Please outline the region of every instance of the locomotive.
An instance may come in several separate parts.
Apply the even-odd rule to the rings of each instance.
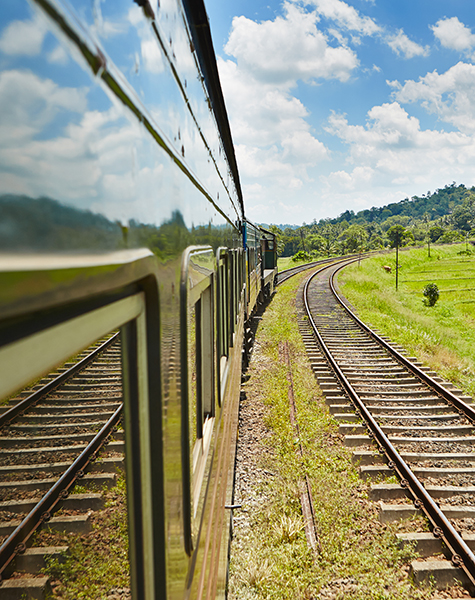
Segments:
[[[205,8],[202,0],[5,0],[1,3],[0,60],[0,397],[7,397],[113,330],[121,330],[129,538],[132,597],[138,600],[224,597],[230,536],[234,465],[245,324],[260,300],[274,292],[277,262],[275,236],[246,219],[238,169]]]

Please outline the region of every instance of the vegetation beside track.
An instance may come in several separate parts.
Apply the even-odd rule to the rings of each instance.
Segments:
[[[357,310],[361,319],[403,347],[443,377],[451,381],[471,395],[475,394],[475,254],[464,244],[432,247],[429,258],[427,247],[408,249],[399,253],[399,284],[397,293],[395,289],[395,255],[382,255],[363,260],[360,265],[355,263],[340,273],[338,281],[341,291]],[[439,287],[440,297],[434,307],[424,303],[423,289],[428,283],[434,283]],[[393,267],[390,274],[383,269],[384,265]]]
[[[294,261],[292,257],[279,257],[277,260],[277,265],[279,272],[283,270],[289,269],[298,266],[300,266],[309,262],[314,262],[312,261],[304,260],[300,260]]]
[[[407,564],[412,557],[395,544],[396,525],[383,525],[377,521],[377,505],[368,500],[367,485],[359,479],[357,470],[351,461],[351,451],[343,446],[337,423],[330,415],[316,384],[298,328],[295,301],[297,290],[302,274],[281,285],[260,322],[244,392],[254,411],[264,404],[265,423],[270,433],[257,442],[261,449],[255,449],[263,468],[270,476],[255,484],[257,498],[243,498],[242,512],[248,515],[246,524],[235,528],[230,567],[230,600],[257,599],[296,600],[316,598],[337,600],[341,598],[397,600],[432,597],[430,590],[415,589],[407,578]],[[306,542],[299,499],[299,482],[302,476],[300,461],[295,452],[296,439],[289,416],[287,368],[279,357],[279,343],[286,340],[289,346],[297,414],[305,456],[305,468],[311,482],[321,552],[315,557]]]

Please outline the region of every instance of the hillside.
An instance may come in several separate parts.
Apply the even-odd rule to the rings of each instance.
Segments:
[[[465,240],[475,227],[475,187],[469,188],[462,184],[457,185],[455,182],[422,197],[414,196],[398,202],[357,212],[348,209],[338,217],[316,220],[309,225],[305,224],[296,229],[288,227],[282,229],[274,225],[269,227],[278,235],[278,245],[279,255],[283,257],[293,256],[298,252],[303,252],[302,258],[328,256],[381,248],[392,244],[391,227],[400,226],[404,230],[402,245],[408,245],[426,242],[433,243],[447,243]]]
[[[349,224],[355,222],[360,223],[364,221],[365,223],[376,222],[381,223],[390,217],[395,215],[404,216],[421,219],[427,214],[431,220],[450,214],[457,205],[461,205],[467,192],[475,192],[475,187],[467,189],[463,184],[456,185],[455,182],[448,186],[437,190],[432,194],[429,192],[421,197],[413,196],[411,199],[407,198],[396,203],[392,203],[382,207],[375,207],[357,212],[356,214],[350,210],[343,213],[338,217],[329,221],[333,223],[339,223],[346,220]]]

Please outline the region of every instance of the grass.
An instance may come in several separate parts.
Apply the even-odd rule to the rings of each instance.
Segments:
[[[264,405],[265,420],[271,435],[262,439],[261,466],[274,476],[263,479],[258,488],[260,501],[249,509],[243,504],[249,515],[249,526],[235,531],[230,569],[230,600],[265,599],[284,600],[322,598],[383,599],[387,600],[429,598],[432,592],[414,588],[407,578],[407,563],[412,557],[411,551],[400,549],[395,542],[395,532],[405,525],[388,525],[377,522],[377,505],[368,499],[368,486],[359,479],[357,470],[351,460],[351,451],[343,446],[336,421],[331,417],[316,385],[301,338],[296,320],[295,295],[301,275],[282,285],[264,314],[259,327],[245,391],[253,406]],[[321,552],[317,556],[307,547],[299,498],[299,483],[303,475],[301,463],[295,451],[295,434],[289,419],[288,385],[285,366],[279,357],[278,347],[281,340],[288,340],[298,419],[305,456],[305,471],[311,482]]]
[[[297,266],[309,263],[309,262],[313,262],[317,259],[312,259],[308,261],[304,260],[293,261],[291,257],[279,257],[277,260],[277,266],[279,271],[280,271],[291,268]]]
[[[427,365],[471,395],[475,395],[475,300],[473,292],[475,288],[475,254],[465,254],[465,244],[431,247],[431,257],[424,248],[406,250],[400,253],[399,289],[395,291],[395,255],[376,256],[346,268],[339,276],[340,289],[357,310],[362,319],[401,345]],[[423,289],[427,283],[436,283],[440,292],[440,299],[432,308],[424,304]],[[382,265],[392,266],[392,273],[385,272]]]

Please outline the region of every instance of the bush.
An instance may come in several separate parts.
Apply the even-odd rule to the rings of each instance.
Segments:
[[[292,261],[296,262],[299,261],[309,261],[310,259],[310,257],[308,253],[302,250],[294,254],[292,258]]]
[[[426,285],[423,291],[423,294],[425,297],[424,303],[429,306],[434,306],[439,298],[439,291],[438,287],[435,283],[431,283]]]

